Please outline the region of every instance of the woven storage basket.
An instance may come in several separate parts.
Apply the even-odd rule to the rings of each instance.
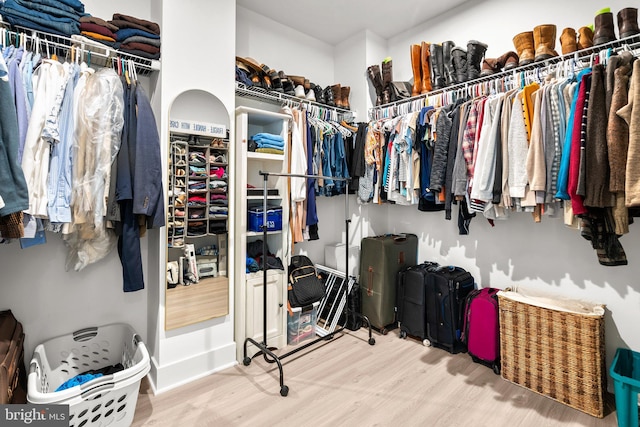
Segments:
[[[604,392],[606,388],[606,368],[604,330],[604,306],[577,301],[524,294],[520,292],[502,291],[498,293],[500,318],[501,374],[504,379],[591,415],[600,418],[604,417]]]

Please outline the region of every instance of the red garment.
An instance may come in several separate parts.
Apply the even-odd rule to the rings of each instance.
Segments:
[[[584,198],[577,194],[578,178],[580,166],[581,142],[581,138],[583,123],[583,117],[586,117],[585,104],[587,97],[587,93],[590,88],[590,83],[591,73],[588,73],[583,76],[579,89],[578,99],[576,105],[575,114],[572,132],[570,159],[568,178],[568,193],[571,199],[573,215],[584,215],[587,211],[583,204]]]

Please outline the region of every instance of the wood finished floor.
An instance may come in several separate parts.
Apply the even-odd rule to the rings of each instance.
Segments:
[[[278,367],[257,357],[247,368],[241,364],[164,393],[154,396],[145,379],[142,383],[133,426],[199,427],[204,426],[377,426],[496,427],[617,426],[613,401],[609,402],[605,418],[598,419],[508,382],[493,373],[489,368],[473,363],[467,354],[452,355],[441,349],[425,347],[415,339],[400,340],[395,330],[384,336],[374,333],[376,345],[368,346],[365,328],[313,346],[299,353],[283,359],[285,383],[290,389],[288,397],[279,396]]]

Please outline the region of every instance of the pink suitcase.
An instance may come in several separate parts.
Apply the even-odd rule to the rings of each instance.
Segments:
[[[483,364],[491,367],[496,374],[500,374],[500,366],[499,315],[497,295],[499,289],[493,288],[482,288],[471,292],[466,299],[465,312],[465,320],[463,340],[467,345],[468,351],[474,362]]]

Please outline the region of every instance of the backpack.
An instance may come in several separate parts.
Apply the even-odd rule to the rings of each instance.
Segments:
[[[289,267],[288,301],[291,307],[302,307],[310,305],[322,299],[325,295],[325,289],[323,284],[319,278],[314,264],[307,256],[301,255],[293,255]]]

